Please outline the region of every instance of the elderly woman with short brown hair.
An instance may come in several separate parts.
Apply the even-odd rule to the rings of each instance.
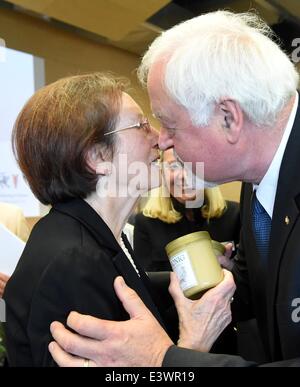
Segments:
[[[13,366],[34,366],[51,365],[53,361],[47,348],[51,338],[49,327],[54,319],[65,322],[69,311],[77,310],[100,317],[122,320],[127,317],[114,293],[113,280],[121,274],[138,292],[157,318],[162,321],[145,285],[147,281],[143,272],[130,254],[130,247],[122,234],[122,230],[141,192],[147,191],[151,165],[158,157],[157,134],[149,124],[139,107],[125,91],[126,83],[105,74],[96,73],[63,79],[38,91],[23,108],[16,122],[13,134],[13,143],[18,162],[34,194],[42,203],[53,206],[50,213],[37,224],[33,231],[14,274],[8,283],[4,295],[7,306],[7,320],[6,329],[9,363]],[[128,176],[127,181],[118,178],[126,174],[127,165],[118,162],[121,154],[126,155],[128,164],[134,161],[147,166],[146,173],[140,175],[139,184],[131,184],[131,195],[123,197],[104,190],[116,183],[119,189],[127,190],[133,176]]]

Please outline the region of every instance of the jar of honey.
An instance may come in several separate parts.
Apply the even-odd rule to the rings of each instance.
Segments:
[[[166,251],[170,261],[173,270],[177,275],[179,279],[181,288],[187,298],[194,299],[198,299],[207,290],[215,286],[223,280],[223,272],[214,252],[212,241],[208,232],[197,232],[183,236],[169,243],[166,247]]]

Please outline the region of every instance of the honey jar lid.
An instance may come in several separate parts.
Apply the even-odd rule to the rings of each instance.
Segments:
[[[205,240],[211,240],[210,234],[206,231],[199,231],[201,232],[196,232],[189,234],[186,235],[176,239],[168,244],[165,248],[166,252],[169,257],[177,250],[184,249],[186,245],[192,243],[196,241]]]

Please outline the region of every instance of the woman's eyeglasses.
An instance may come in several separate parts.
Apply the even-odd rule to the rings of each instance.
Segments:
[[[137,129],[141,129],[145,131],[146,133],[150,133],[151,131],[151,126],[148,119],[146,118],[141,122],[124,128],[118,129],[105,133],[104,136],[105,136],[122,131],[124,130],[136,128]]]

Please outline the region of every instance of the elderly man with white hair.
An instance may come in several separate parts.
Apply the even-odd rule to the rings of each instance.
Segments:
[[[237,287],[233,309],[234,319],[239,320],[256,317],[267,361],[273,365],[300,365],[300,280],[300,171],[300,113],[297,89],[299,76],[289,58],[273,40],[270,28],[255,15],[217,11],[187,21],[165,32],[153,42],[143,59],[139,71],[140,80],[147,86],[154,115],[161,123],[159,145],[162,150],[174,148],[179,159],[193,163],[194,172],[198,161],[205,163],[205,180],[210,185],[238,180],[243,182],[241,201],[242,230],[240,247],[234,262],[233,272]],[[52,343],[49,348],[59,365],[75,365],[78,358],[88,358],[91,366],[125,365],[174,366],[253,366],[239,357],[203,353],[171,344],[137,297],[117,279],[116,289],[125,307],[130,313],[131,319],[125,322],[109,322],[75,314],[69,316],[69,327],[89,339],[73,334],[57,323],[52,324],[52,334],[57,343]],[[195,326],[192,335],[197,336],[196,316],[194,321],[187,321]],[[180,305],[176,305],[180,313],[184,314]],[[71,354],[62,350],[67,348]]]

